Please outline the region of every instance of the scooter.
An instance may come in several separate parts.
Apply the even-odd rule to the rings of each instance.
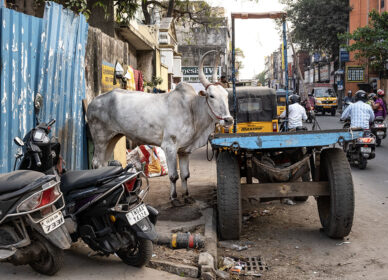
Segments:
[[[386,138],[387,134],[387,124],[384,119],[383,117],[376,117],[371,127],[371,130],[374,135],[375,135],[376,141],[376,145],[379,146],[381,145],[382,140]]]
[[[36,271],[42,274],[49,275],[54,275],[61,267],[63,263],[63,249],[68,249],[71,245],[71,238],[64,224],[65,220],[62,211],[65,205],[63,195],[60,189],[60,183],[55,175],[46,175],[38,171],[24,170],[18,170],[12,172],[0,175],[0,262],[8,262],[18,265],[29,265]],[[25,147],[25,143],[20,138],[16,137],[14,141],[19,146]],[[33,157],[36,161],[30,163],[36,166],[40,164],[38,158]],[[20,158],[21,151],[19,151],[16,158]]]
[[[363,137],[357,139],[352,142],[345,143],[343,147],[345,153],[346,153],[348,160],[351,164],[356,166],[360,169],[365,169],[367,166],[367,161],[375,158],[375,154],[376,140],[372,133],[368,130],[365,130],[363,136]],[[350,126],[350,120],[346,120],[344,126],[345,129],[348,129]]]
[[[60,144],[54,136],[50,139],[49,134],[51,130],[50,126],[56,121],[52,120],[48,124],[40,123],[25,136],[26,148],[20,156],[19,169],[38,170],[47,174],[60,175],[60,188],[64,195],[66,204],[64,211],[65,224],[74,242],[80,238],[94,250],[95,254],[107,256],[111,254],[116,254],[127,264],[140,267],[148,263],[152,255],[153,248],[152,241],[156,241],[157,235],[155,229],[158,212],[155,208],[145,204],[144,200],[149,190],[149,182],[143,172],[127,172],[133,165],[128,165],[124,169],[120,166],[109,166],[94,170],[65,171],[60,154]],[[142,188],[142,177],[147,181],[146,188]]]

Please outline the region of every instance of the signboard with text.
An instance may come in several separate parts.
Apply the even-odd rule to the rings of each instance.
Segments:
[[[183,66],[182,65],[181,70],[183,74],[183,81],[188,82],[192,82],[194,83],[199,81],[198,76],[198,66]],[[204,66],[203,70],[205,75],[208,80],[211,80],[213,73],[213,67],[211,66]],[[220,79],[221,73],[221,66],[219,66],[217,70],[217,78]]]

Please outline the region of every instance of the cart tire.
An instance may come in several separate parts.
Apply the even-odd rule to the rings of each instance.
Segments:
[[[321,156],[321,180],[329,180],[330,196],[322,196],[317,198],[319,217],[325,233],[332,238],[342,238],[349,235],[352,227],[354,214],[354,190],[350,166],[344,153],[340,148],[330,148],[322,151]]]
[[[228,240],[236,240],[240,238],[242,223],[241,189],[240,186],[240,168],[237,159],[234,154],[227,151],[223,151],[218,155],[217,162],[217,197],[218,219],[219,231],[221,239]]]
[[[325,110],[322,110],[322,116],[326,115],[325,114]]]
[[[335,116],[336,114],[336,110],[332,110],[331,112],[331,116]]]

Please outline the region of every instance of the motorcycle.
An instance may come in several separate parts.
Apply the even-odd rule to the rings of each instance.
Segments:
[[[346,143],[343,147],[345,153],[346,153],[348,160],[351,164],[356,166],[360,169],[365,169],[367,166],[367,161],[375,158],[375,152],[376,140],[372,133],[368,130],[364,130],[363,136],[353,141],[354,142]],[[350,120],[346,120],[343,128],[347,129],[350,128]]]
[[[155,208],[145,204],[144,200],[149,190],[149,182],[143,172],[127,172],[133,165],[129,165],[124,168],[120,166],[110,166],[92,170],[65,171],[60,154],[60,144],[55,137],[49,138],[50,126],[55,123],[55,119],[47,123],[40,123],[25,136],[26,148],[20,156],[19,169],[38,170],[45,173],[60,176],[60,188],[64,195],[65,201],[64,216],[65,224],[74,243],[80,238],[98,255],[105,255],[116,254],[127,264],[140,267],[147,264],[152,256],[153,246],[152,241],[156,241],[157,235],[155,229],[158,212]],[[147,181],[146,188],[142,188],[142,177]]]
[[[36,271],[42,274],[49,275],[54,275],[62,267],[63,261],[63,250],[71,247],[71,238],[65,226],[64,216],[62,212],[65,205],[63,194],[60,190],[60,183],[55,175],[46,175],[41,172],[29,170],[17,170],[12,172],[0,175],[0,262],[7,262],[17,265],[29,265]],[[14,141],[17,145],[23,147],[27,146],[20,138],[16,137]],[[39,161],[31,161],[30,164],[39,165]],[[20,158],[21,152],[17,152],[17,158]]]
[[[375,135],[376,141],[376,145],[379,146],[381,145],[382,139],[385,139],[387,134],[387,124],[384,119],[383,117],[376,117],[371,127],[371,130],[374,135]]]

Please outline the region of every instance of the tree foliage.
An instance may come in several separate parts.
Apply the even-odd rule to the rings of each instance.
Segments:
[[[380,14],[374,10],[369,13],[369,25],[357,28],[353,33],[346,33],[339,36],[340,39],[345,40],[345,39],[350,40],[350,45],[345,47],[350,51],[356,51],[355,58],[367,58],[371,67],[375,70],[381,72],[386,72],[385,66],[388,61],[388,13],[384,12]]]
[[[325,53],[334,58],[337,56],[339,47],[341,44],[340,40],[337,35],[346,32],[349,19],[349,13],[352,9],[349,5],[349,0],[328,0],[324,1],[308,0],[282,0],[283,3],[287,5],[287,20],[292,23],[291,33],[295,42],[300,44],[302,48],[311,52]]]
[[[259,80],[258,81],[261,85],[265,85],[266,83],[266,77],[267,71],[265,70],[261,72],[255,76],[255,79]]]

